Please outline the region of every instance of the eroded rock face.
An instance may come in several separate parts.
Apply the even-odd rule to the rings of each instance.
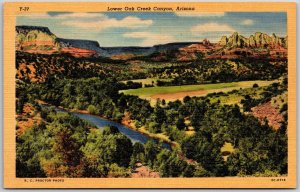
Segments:
[[[57,44],[56,39],[55,41],[56,37],[53,33],[51,33],[49,29],[45,27],[21,26],[17,26],[16,29],[16,37],[15,41],[16,45],[16,50],[19,50],[31,52],[39,52],[52,53],[59,50],[59,44]]]
[[[100,46],[98,42],[97,41],[85,40],[70,39],[56,38],[56,40],[60,45],[62,48],[71,47],[83,49],[85,49],[97,51],[97,48],[98,50]]]
[[[224,46],[226,46],[228,42],[228,40],[227,36],[222,36],[220,42],[219,40],[219,45]]]
[[[250,36],[247,41],[247,45],[251,47],[256,47],[256,43],[255,39],[253,35],[250,35]]]
[[[281,48],[286,48],[287,44],[287,38],[284,38],[278,37],[274,34],[271,35],[273,36],[270,36],[264,33],[258,32],[257,31],[254,35],[250,35],[249,38],[243,37],[245,36],[240,35],[236,32],[235,32],[228,38],[224,35],[219,42],[219,45],[228,47],[239,48],[251,47],[252,48],[278,48],[283,47]]]
[[[79,57],[84,56],[82,57],[90,56],[94,55],[99,47],[99,43],[95,41],[82,40],[62,39],[55,36],[47,27],[33,26],[16,26],[16,50],[32,53],[49,54],[57,53],[55,52],[69,53],[74,56]]]

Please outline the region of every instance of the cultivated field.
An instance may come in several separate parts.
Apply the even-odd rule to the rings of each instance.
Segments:
[[[209,93],[220,92],[227,92],[238,89],[244,88],[248,88],[252,87],[256,83],[260,87],[269,85],[278,81],[276,80],[274,81],[245,81],[225,83],[208,84],[194,85],[173,86],[151,87],[135,89],[126,90],[122,90],[123,93],[129,95],[135,95],[148,100],[154,101],[159,98],[159,99],[163,99],[167,101],[173,101],[178,99],[181,100],[186,96],[204,96]]]

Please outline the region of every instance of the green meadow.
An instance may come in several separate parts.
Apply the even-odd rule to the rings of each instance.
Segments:
[[[160,86],[152,87],[145,87],[137,89],[122,90],[123,93],[129,95],[133,95],[138,96],[145,99],[149,99],[153,98],[158,95],[160,99],[165,99],[166,101],[170,100],[174,100],[174,98],[179,99],[181,99],[186,96],[204,96],[208,94],[208,93],[221,92],[228,92],[234,90],[240,89],[249,88],[253,87],[253,84],[257,83],[259,87],[269,85],[277,81],[241,81],[239,82],[220,83],[210,84],[193,85],[173,86],[164,86],[158,87]],[[173,99],[168,99],[171,95]],[[196,92],[199,91],[199,93]],[[178,97],[175,96],[178,95]]]

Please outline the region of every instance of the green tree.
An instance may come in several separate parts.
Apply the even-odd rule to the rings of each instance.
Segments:
[[[158,145],[152,140],[148,140],[145,144],[144,146],[145,154],[145,159],[150,166],[154,165],[154,164],[156,157],[160,150]]]
[[[103,131],[103,135],[111,135],[109,134],[115,135],[120,133],[119,129],[115,126],[108,126],[104,127]]]
[[[179,117],[176,122],[176,125],[177,129],[182,130],[184,130],[186,127],[186,125],[184,121],[185,121],[183,117]]]
[[[93,105],[89,105],[87,109],[87,110],[89,113],[95,115],[93,114],[97,114],[97,110],[95,106]]]

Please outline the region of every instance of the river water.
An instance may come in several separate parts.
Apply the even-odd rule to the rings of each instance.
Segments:
[[[93,124],[101,130],[103,130],[105,126],[113,126],[117,127],[120,132],[124,135],[128,137],[132,142],[133,143],[139,142],[143,144],[144,144],[150,139],[154,140],[156,142],[158,141],[154,139],[149,137],[148,136],[133,130],[119,123],[105,119],[102,118],[94,115],[86,114],[75,112],[69,112],[72,114],[80,118]],[[164,148],[171,149],[171,145],[168,143],[163,142],[162,145]],[[68,112],[66,111],[58,108],[54,108],[59,112]]]

